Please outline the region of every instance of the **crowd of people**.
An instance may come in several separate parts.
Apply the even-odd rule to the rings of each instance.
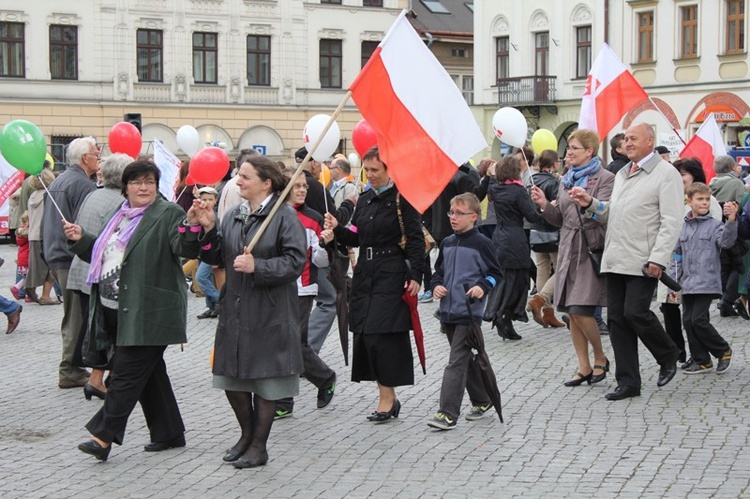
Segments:
[[[316,406],[322,410],[332,402],[339,379],[319,353],[334,322],[353,333],[351,382],[376,382],[379,400],[365,420],[379,425],[398,418],[403,405],[396,388],[415,383],[410,330],[415,329],[416,304],[440,300],[436,312],[451,352],[442,379],[438,411],[426,424],[439,430],[452,430],[460,417],[464,390],[471,401],[464,418],[472,422],[488,415],[494,404],[486,364],[478,362],[471,338],[486,320],[504,340],[522,341],[513,323],[532,319],[542,328],[569,330],[577,365],[562,383],[569,387],[603,382],[613,367],[616,383],[607,400],[619,400],[640,395],[639,338],[659,364],[657,386],[667,385],[681,367],[687,375],[712,372],[726,373],[732,358],[731,347],[709,322],[710,304],[719,297],[719,314],[747,319],[750,215],[742,210],[750,196],[732,157],[715,158],[716,177],[707,185],[703,166],[693,157],[669,163],[655,146],[653,127],[639,122],[611,139],[611,163],[605,167],[598,155],[600,139],[594,131],[579,129],[568,137],[565,155],[523,147],[504,157],[461,166],[428,211],[420,215],[400,193],[376,145],[362,157],[366,186],[353,177],[350,162],[340,155],[327,162],[330,184],[321,184],[322,163],[309,159],[304,147],[295,153],[299,171],[248,150],[239,151],[234,170],[216,185],[186,187],[189,163],[183,166],[172,203],[159,194],[160,171],[150,159],[113,154],[103,159],[93,137],[76,138],[68,147],[68,168],[56,177],[49,168],[25,180],[13,197],[13,234],[18,247],[16,283],[9,289],[16,301],[0,296],[0,310],[8,316],[8,335],[18,327],[23,309],[19,301],[63,305],[58,387],[83,389],[84,398],[104,401],[86,427],[91,435],[78,449],[105,461],[115,443],[122,446],[128,417],[140,402],[152,441],[144,449],[153,452],[185,446],[185,429],[163,356],[166,346],[187,342],[187,287],[205,297],[206,309],[198,319],[218,319],[212,359],[213,387],[223,390],[238,422],[240,437],[222,457],[237,468],[253,468],[268,463],[267,445],[273,422],[293,415],[301,375],[318,389]],[[656,291],[664,324],[650,308]],[[601,335],[610,335],[611,352],[605,352]],[[671,276],[683,289],[666,288]]]

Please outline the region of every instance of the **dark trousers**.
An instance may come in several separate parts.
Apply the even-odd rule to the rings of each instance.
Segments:
[[[676,362],[678,357],[678,349],[667,334],[656,316],[649,308],[658,280],[648,277],[608,273],[607,280],[608,317],[611,343],[614,351],[616,366],[615,376],[619,385],[640,389],[641,383],[638,350],[638,338],[647,348],[660,366]]]
[[[301,334],[304,377],[319,389],[328,386],[333,380],[335,376],[335,372],[321,359],[308,343],[308,327],[311,311],[315,296],[299,296],[300,323],[300,330]],[[293,407],[293,397],[281,399],[277,401],[277,409],[292,411]]]
[[[739,298],[739,274],[730,263],[722,263],[721,268],[721,278],[723,293],[721,301],[726,306],[732,307],[732,306]]]
[[[428,250],[425,254],[424,260],[423,287],[425,291],[431,291],[431,285],[432,271],[430,259],[430,253]]]
[[[128,419],[138,401],[140,403],[149,429],[151,442],[165,442],[176,438],[184,433],[185,429],[171,385],[163,357],[166,346],[119,346],[114,355],[109,387],[103,406],[85,426],[92,435],[108,443],[112,442],[122,445]]]
[[[685,341],[682,330],[682,324],[680,310],[680,306],[675,303],[662,303],[660,309],[663,315],[665,331],[679,349],[679,361],[684,362],[686,361]]]
[[[471,348],[467,345],[468,325],[441,324],[441,326],[446,334],[451,348],[448,364],[444,370],[440,395],[440,410],[454,420],[458,418],[463,398],[464,390],[468,391],[472,405],[485,405],[491,402],[483,383],[480,371],[476,363]]]
[[[683,321],[688,340],[691,355],[694,361],[699,364],[708,364],[711,360],[711,355],[717,358],[731,348],[710,322],[709,311],[713,296],[704,294],[683,294]]]

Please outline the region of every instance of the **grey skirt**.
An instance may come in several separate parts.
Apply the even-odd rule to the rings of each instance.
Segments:
[[[29,241],[29,263],[27,277],[26,275],[25,287],[34,288],[42,286],[47,279],[49,269],[46,263],[42,258],[42,241]]]
[[[266,400],[273,401],[285,398],[297,396],[299,393],[299,373],[294,375],[248,380],[235,378],[219,375],[213,375],[213,387],[224,390],[254,393]]]

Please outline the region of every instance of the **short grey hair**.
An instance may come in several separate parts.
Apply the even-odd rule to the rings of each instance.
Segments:
[[[83,137],[75,139],[67,146],[67,159],[70,164],[80,165],[82,162],[83,155],[89,153],[92,147],[96,147],[96,140],[90,136],[88,137]]]
[[[332,162],[332,166],[338,166],[343,172],[347,174],[347,175],[351,173],[351,166],[348,160],[344,158],[335,158]]]
[[[134,161],[134,159],[128,155],[121,153],[114,153],[107,157],[100,166],[100,170],[102,174],[102,180],[105,188],[113,188],[118,190],[122,190],[122,174],[125,167]]]
[[[716,174],[720,174],[727,173],[733,171],[736,165],[735,160],[731,156],[725,155],[719,155],[714,160],[714,169]]]

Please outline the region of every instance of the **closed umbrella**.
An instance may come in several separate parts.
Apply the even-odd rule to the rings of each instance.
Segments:
[[[418,299],[416,295],[412,295],[407,290],[402,296],[403,301],[409,306],[413,332],[415,343],[423,372],[426,376],[426,357],[424,345],[424,337],[418,310]]]
[[[348,296],[348,277],[338,264],[341,259],[336,255],[337,249],[333,248],[333,254],[332,263],[329,268],[329,278],[336,291],[336,313],[340,342],[346,366],[348,366],[348,320],[349,313]],[[344,260],[348,263],[348,259]]]
[[[475,322],[471,306],[471,299],[467,296],[466,301],[470,323],[468,327],[468,334],[466,339],[467,345],[478,352],[474,359],[479,369],[484,386],[496,411],[501,422],[504,422],[501,409],[501,398],[495,374],[491,366],[489,357],[486,351],[483,335],[481,328],[480,323]]]

